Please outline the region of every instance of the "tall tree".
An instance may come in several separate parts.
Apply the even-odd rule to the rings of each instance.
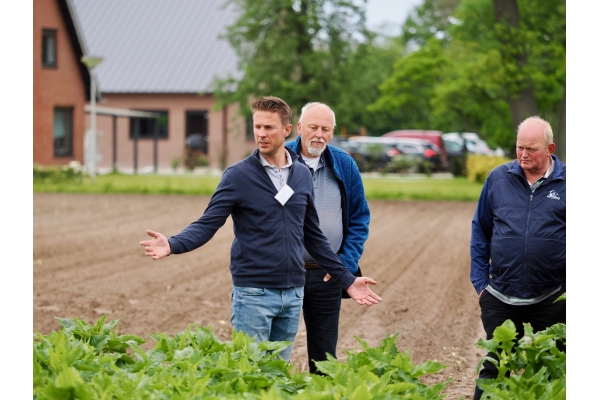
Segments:
[[[246,110],[249,98],[264,95],[273,95],[283,98],[297,113],[304,104],[310,101],[326,102],[335,107],[336,100],[345,94],[346,87],[343,72],[347,71],[352,53],[362,41],[368,40],[370,35],[365,26],[364,4],[358,5],[351,1],[337,0],[230,0],[240,11],[240,18],[228,28],[227,37],[239,56],[241,76],[231,76],[217,83],[216,98],[223,104],[237,102],[243,105],[242,110]]]
[[[393,73],[379,86],[381,97],[369,108],[411,116],[409,129],[424,127],[446,131],[474,131],[479,133],[493,145],[513,150],[516,137],[516,125],[528,116],[538,114],[549,121],[555,129],[555,140],[559,157],[564,160],[564,131],[566,66],[566,29],[565,0],[509,0],[501,5],[492,0],[462,0],[451,15],[444,14],[439,7],[440,0],[425,0],[408,21],[403,33],[403,39],[414,51],[396,62]]]

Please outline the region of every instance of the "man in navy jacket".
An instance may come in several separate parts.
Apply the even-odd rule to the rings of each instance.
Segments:
[[[358,304],[369,305],[379,303],[382,299],[368,288],[376,281],[365,277],[356,278],[340,261],[320,229],[309,169],[297,161],[297,155],[283,146],[292,129],[290,108],[283,100],[276,97],[261,97],[252,102],[254,136],[258,148],[252,155],[226,169],[202,217],[177,234],[168,239],[160,233],[148,230],[147,234],[153,238],[139,243],[145,248],[145,255],[156,260],[170,255],[191,251],[207,243],[231,214],[235,238],[232,244],[230,269],[233,282],[231,320],[234,329],[246,333],[258,341],[288,341],[293,343],[279,354],[289,361],[298,328],[304,294],[304,273],[303,250],[305,246],[310,249],[310,254]]]
[[[497,167],[491,171],[484,184],[472,223],[471,249],[471,280],[479,298],[482,320],[488,341],[492,338],[494,330],[508,319],[512,320],[519,333],[519,338],[523,336],[523,323],[530,323],[534,331],[543,330],[557,323],[566,323],[566,301],[553,302],[566,291],[566,165],[552,154],[555,148],[551,126],[544,120],[535,116],[526,119],[519,125],[516,144],[517,160]],[[485,361],[479,375],[480,378],[497,378],[498,370],[491,362]],[[476,386],[474,399],[480,399],[483,391]],[[565,348],[561,342],[556,347]]]
[[[296,140],[285,145],[300,156],[299,161],[307,165],[311,170],[317,210],[321,229],[340,258],[349,271],[356,275],[360,273],[358,263],[364,249],[364,244],[368,237],[370,214],[360,173],[356,164],[350,155],[343,150],[328,144],[334,134],[335,126],[335,114],[326,104],[315,102],[304,105],[297,126],[298,136]],[[336,351],[342,294],[342,287],[328,280],[329,276],[312,258],[305,249],[304,256],[304,265],[306,272],[303,307],[304,322],[306,327],[309,368],[310,373],[319,373],[314,362],[327,360],[327,353],[336,358]]]

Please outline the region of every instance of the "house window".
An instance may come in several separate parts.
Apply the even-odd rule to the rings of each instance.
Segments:
[[[56,30],[52,30],[44,29],[42,39],[42,65],[45,67],[51,67],[55,68],[57,65],[57,49]]]
[[[73,114],[73,107],[55,107],[54,112],[54,131],[53,135],[54,141],[54,157],[63,157],[72,156],[73,152],[73,148],[72,144],[73,138],[73,124],[72,120]]]
[[[156,128],[158,131],[158,139],[168,139],[168,110],[136,110],[139,111],[146,111],[158,113],[161,115],[157,118],[152,118],[130,117],[130,137],[131,139],[135,138],[136,130],[138,139],[153,139]]]

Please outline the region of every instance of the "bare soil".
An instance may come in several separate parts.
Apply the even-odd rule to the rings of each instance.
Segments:
[[[34,194],[34,293],[33,328],[44,335],[61,328],[55,317],[69,318],[76,317],[92,323],[108,311],[107,320],[119,319],[118,332],[139,335],[147,340],[146,349],[155,346],[148,333],[162,332],[172,335],[184,330],[192,323],[212,327],[221,340],[231,340],[230,309],[231,276],[228,269],[230,245],[233,239],[231,218],[205,246],[192,252],[155,261],[145,257],[139,242],[147,238],[146,229],[152,229],[169,236],[177,233],[202,214],[210,198],[203,196],[85,195],[79,194]],[[374,306],[360,306],[349,299],[343,301],[337,357],[344,361],[347,351],[362,349],[354,336],[361,338],[370,346],[379,346],[385,336],[399,333],[396,343],[400,351],[408,350],[414,364],[436,360],[448,366],[443,372],[423,378],[425,383],[430,384],[454,377],[445,390],[448,399],[472,398],[477,362],[485,353],[475,347],[478,337],[484,337],[476,295],[469,280],[469,244],[471,219],[477,204],[470,202],[435,202],[369,201],[372,217],[370,232],[360,264],[364,275],[379,281],[373,289],[384,301]],[[300,370],[307,370],[305,330],[301,322],[291,361]]]

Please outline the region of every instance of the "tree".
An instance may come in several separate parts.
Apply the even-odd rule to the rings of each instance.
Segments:
[[[229,0],[241,11],[239,19],[227,29],[227,37],[239,56],[241,77],[230,76],[226,79],[218,81],[215,95],[220,104],[240,102],[242,111],[249,113],[247,105],[250,98],[262,95],[272,95],[284,98],[296,114],[305,103],[312,101],[326,102],[334,108],[346,94],[348,81],[344,77],[353,61],[352,52],[371,36],[365,27],[364,7],[348,1],[338,0]],[[352,118],[350,111],[343,111],[344,118]]]
[[[426,0],[407,20],[402,38],[414,51],[396,62],[393,73],[379,86],[381,96],[369,109],[410,116],[408,128],[438,129],[444,131],[471,131],[480,133],[491,145],[514,150],[517,125],[528,116],[538,114],[549,121],[554,128],[559,158],[565,160],[565,133],[566,33],[565,0],[509,0],[503,3],[492,0],[462,0],[456,9],[451,7],[452,0]]]

